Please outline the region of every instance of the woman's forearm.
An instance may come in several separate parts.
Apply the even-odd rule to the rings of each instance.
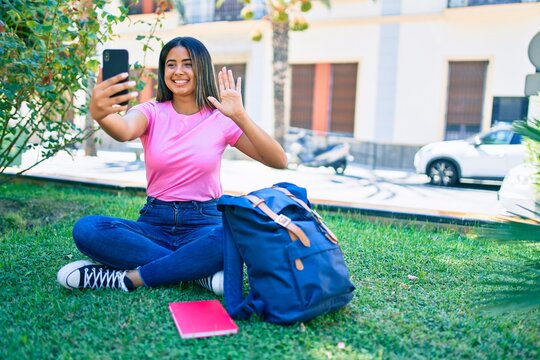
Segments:
[[[130,128],[129,124],[121,115],[117,114],[110,114],[102,119],[96,121],[105,132],[113,138],[118,141],[123,142],[128,141],[133,139],[130,133]]]
[[[126,121],[122,117],[121,115],[115,114],[110,114],[100,120],[96,120],[100,127],[115,140],[123,142],[129,140],[126,136],[129,127]]]
[[[275,168],[282,169],[287,167],[287,157],[281,145],[256,124],[249,116],[246,112],[232,119],[237,123],[251,143],[258,156],[259,161],[268,166]]]

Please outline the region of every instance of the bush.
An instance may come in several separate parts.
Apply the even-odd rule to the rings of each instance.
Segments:
[[[89,86],[89,81],[95,74],[100,62],[96,59],[96,45],[111,40],[113,26],[126,19],[127,9],[121,6],[117,15],[106,11],[107,0],[46,0],[42,1],[15,0],[0,2],[0,82],[2,86],[0,90],[0,174],[25,150],[39,147],[42,161],[52,156],[61,150],[69,148],[89,137],[94,130],[90,128],[78,129],[72,119],[77,115],[86,113],[85,104],[76,101],[76,95],[84,95]]]

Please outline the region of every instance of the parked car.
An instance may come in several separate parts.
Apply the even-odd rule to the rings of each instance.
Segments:
[[[502,206],[508,211],[514,214],[529,218],[540,219],[540,215],[538,205],[536,204],[537,198],[534,181],[537,170],[533,165],[527,163],[523,163],[511,169],[504,178],[500,189],[497,196]]]
[[[428,144],[419,149],[414,158],[414,164],[417,172],[428,175],[432,184],[436,185],[449,186],[457,183],[463,178],[486,180],[502,180],[508,171],[513,167],[523,163],[525,151],[524,147],[521,143],[521,136],[513,131],[510,124],[501,124],[493,127],[487,132],[475,135],[465,140],[444,141]]]

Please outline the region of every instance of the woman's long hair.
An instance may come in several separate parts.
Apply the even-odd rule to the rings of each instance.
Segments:
[[[186,48],[191,58],[195,84],[195,98],[196,104],[200,110],[207,108],[215,109],[214,105],[208,100],[207,96],[212,96],[219,100],[219,95],[211,57],[206,47],[197,39],[190,37],[176,37],[165,44],[160,53],[158,75],[158,83],[156,101],[161,102],[167,101],[173,99],[173,95],[170,89],[167,88],[164,78],[165,64],[166,59],[169,52],[172,48],[179,46]]]

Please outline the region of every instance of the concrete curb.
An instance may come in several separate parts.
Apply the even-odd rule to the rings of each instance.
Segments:
[[[369,205],[365,204],[336,201],[331,201],[314,198],[310,198],[311,203],[319,210],[324,210],[334,212],[350,212],[378,219],[393,220],[397,220],[435,224],[461,226],[466,227],[488,225],[496,222],[512,220],[512,218],[501,216],[492,216],[480,214],[456,212],[430,210],[422,209],[422,211],[413,208],[389,207]],[[110,191],[129,192],[143,195],[147,192],[145,187],[130,185],[129,183],[123,184],[105,182],[94,179],[71,179],[63,177],[47,176],[2,174],[3,176],[11,178],[9,181],[28,183],[45,184],[65,184],[73,186],[80,186],[88,188],[95,188]],[[238,196],[245,194],[235,191],[229,191],[225,190],[225,193]]]

